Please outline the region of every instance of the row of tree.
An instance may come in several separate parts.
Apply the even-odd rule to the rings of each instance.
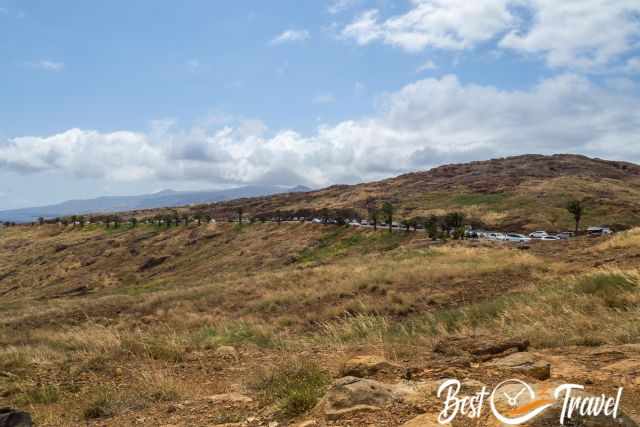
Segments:
[[[379,207],[375,200],[370,199],[366,202],[367,220],[374,229],[384,225],[391,231],[399,225],[408,231],[412,229],[425,229],[429,236],[435,238],[445,235],[451,235],[457,238],[463,238],[466,216],[460,212],[452,212],[442,216],[433,215],[427,216],[418,216],[402,220],[398,223],[394,222],[396,208],[392,202],[386,201]],[[199,225],[212,222],[212,214],[197,210],[193,215],[183,214],[174,211],[139,220],[135,217],[124,219],[118,215],[105,215],[90,217],[76,215],[69,217],[46,220],[42,217],[38,219],[38,224],[54,223],[84,227],[87,223],[96,224],[103,224],[108,228],[119,228],[124,225],[134,229],[140,222],[157,226],[169,227],[189,224],[194,222]],[[287,211],[281,210],[256,214],[245,219],[244,207],[236,207],[236,217],[227,217],[228,221],[236,221],[240,224],[247,222],[264,222],[271,221],[279,223],[286,221],[309,221],[318,219],[325,224],[332,224],[343,225],[350,221],[362,221],[363,219],[359,211],[347,208],[333,209],[324,208],[317,210],[308,208]],[[579,200],[572,200],[566,206],[567,211],[572,215],[575,222],[575,232],[578,233],[581,220],[584,214],[584,204]],[[4,222],[4,226],[8,227],[16,224],[11,222]]]

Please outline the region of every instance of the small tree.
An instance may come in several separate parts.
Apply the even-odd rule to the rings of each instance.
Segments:
[[[379,212],[377,208],[376,207],[372,207],[369,211],[369,216],[370,220],[373,225],[374,230],[376,232],[379,219]]]
[[[436,240],[438,236],[438,219],[435,215],[431,215],[430,217],[425,220],[424,224],[425,230],[427,234],[432,240]]]
[[[582,202],[578,200],[571,200],[567,205],[567,209],[569,213],[573,216],[575,223],[575,234],[577,235],[579,231],[579,226],[584,212],[584,208]]]
[[[385,217],[388,222],[389,230],[389,232],[392,232],[393,218],[394,210],[394,206],[389,202],[385,202],[382,207],[382,211]]]
[[[134,218],[131,218],[130,223],[132,228],[136,228],[138,224],[138,219],[136,217],[132,217]]]

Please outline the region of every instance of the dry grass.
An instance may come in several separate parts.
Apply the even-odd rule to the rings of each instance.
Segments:
[[[525,252],[503,245],[452,242],[437,246],[418,235],[315,226],[256,224],[239,230],[221,225],[214,230],[186,228],[161,232],[140,229],[115,235],[92,231],[28,229],[23,239],[15,229],[0,239],[0,254],[15,253],[15,257],[0,257],[0,271],[18,271],[2,282],[3,290],[19,284],[21,290],[9,294],[13,304],[0,310],[0,385],[8,404],[30,408],[40,425],[79,425],[86,419],[107,418],[226,390],[262,363],[262,359],[288,354],[347,353],[353,348],[373,348],[393,359],[414,358],[435,340],[451,334],[488,333],[499,336],[527,336],[539,348],[571,343],[585,345],[639,341],[637,275],[636,271],[591,271],[589,267],[573,265],[561,258],[545,257],[543,251]],[[270,392],[280,413],[287,418],[307,410],[323,388],[325,367],[311,364],[293,373],[280,364],[260,377],[262,385],[251,390],[261,396]],[[138,270],[147,255],[131,255],[132,250],[172,254],[170,260],[150,272]],[[217,359],[216,350],[223,345],[231,345],[252,356],[230,362]],[[61,291],[75,288],[82,277],[98,285],[87,295],[60,295]],[[626,250],[636,231],[607,242],[607,249]],[[215,370],[241,365],[232,378],[220,377]],[[597,257],[598,246],[585,248],[583,257]],[[93,265],[83,255],[101,253]],[[203,374],[213,379],[209,385],[201,382]],[[582,274],[566,277],[568,271],[583,270]],[[69,246],[59,253],[52,249],[61,244]],[[293,383],[282,380],[288,377],[302,379]],[[108,266],[110,281],[103,277]],[[41,298],[49,292],[56,298]]]

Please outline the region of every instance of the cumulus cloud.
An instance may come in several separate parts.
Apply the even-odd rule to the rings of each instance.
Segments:
[[[410,52],[418,52],[428,47],[448,49],[461,49],[473,47],[479,43],[489,40],[499,33],[505,31],[515,25],[516,19],[507,7],[508,0],[412,0],[412,9],[405,14],[381,20],[379,11],[374,9],[365,12],[352,23],[344,28],[342,35],[354,39],[360,44],[367,44],[373,41],[379,40]]]
[[[114,180],[164,179],[171,180],[206,180],[212,183],[239,184],[266,182],[283,185],[305,184],[318,186],[383,178],[418,169],[424,169],[446,162],[466,161],[526,153],[559,153],[568,152],[635,161],[640,161],[640,100],[627,92],[612,90],[575,74],[564,74],[541,82],[528,90],[503,90],[490,86],[462,83],[453,75],[417,81],[386,97],[379,112],[367,118],[320,126],[313,134],[304,135],[291,130],[271,131],[259,120],[195,125],[184,129],[167,120],[157,122],[145,133],[125,131],[109,133],[75,129],[51,136],[14,138],[0,144],[0,167],[27,173],[56,170],[82,177],[88,176]]]
[[[300,42],[304,41],[310,38],[310,33],[306,30],[295,30],[291,29],[283,32],[271,40],[271,45],[278,45],[287,43]]]
[[[418,52],[430,48],[457,50],[473,48],[483,43],[495,40],[500,48],[513,50],[525,54],[542,55],[550,66],[590,69],[606,65],[633,49],[640,37],[640,25],[638,18],[640,3],[636,0],[540,0],[410,0],[411,8],[404,14],[381,19],[379,11],[375,9],[367,11],[342,30],[343,37],[354,39],[359,44],[363,45],[378,41],[412,52]]]

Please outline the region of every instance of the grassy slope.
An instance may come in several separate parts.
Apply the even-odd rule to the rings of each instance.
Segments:
[[[234,216],[237,208],[242,206],[246,213],[274,212],[278,209],[286,210],[336,208],[355,208],[365,217],[367,200],[375,200],[379,207],[383,201],[393,201],[399,219],[420,215],[439,214],[454,211],[465,211],[469,218],[492,227],[500,227],[518,230],[532,230],[542,228],[554,230],[572,229],[575,223],[564,207],[570,199],[585,200],[586,212],[583,225],[605,225],[640,226],[640,166],[620,162],[610,162],[578,156],[564,155],[559,156],[525,156],[466,164],[445,166],[428,171],[409,174],[382,181],[349,186],[337,186],[309,193],[281,195],[221,203],[199,208],[219,218]],[[195,209],[185,208],[183,212]]]
[[[637,325],[639,294],[635,261],[640,252],[636,231],[607,241],[582,240],[534,246],[529,252],[491,244],[455,243],[436,245],[413,233],[406,235],[303,224],[257,224],[240,228],[228,224],[165,230],[144,227],[118,231],[61,229],[51,226],[3,230],[0,240],[0,287],[4,302],[0,310],[0,400],[31,409],[43,425],[74,425],[84,418],[140,410],[177,399],[194,398],[227,390],[228,385],[252,377],[252,372],[285,349],[286,358],[308,353],[311,345],[317,362],[330,371],[332,358],[356,346],[382,347],[387,354],[411,358],[421,354],[434,340],[452,334],[488,333],[495,336],[526,336],[538,347],[638,342],[640,335]],[[216,359],[215,348],[228,343],[256,354],[229,372]],[[141,270],[146,260],[168,256],[164,264]],[[597,266],[604,260],[617,269],[607,271]],[[200,381],[204,374],[214,379],[204,384]]]

